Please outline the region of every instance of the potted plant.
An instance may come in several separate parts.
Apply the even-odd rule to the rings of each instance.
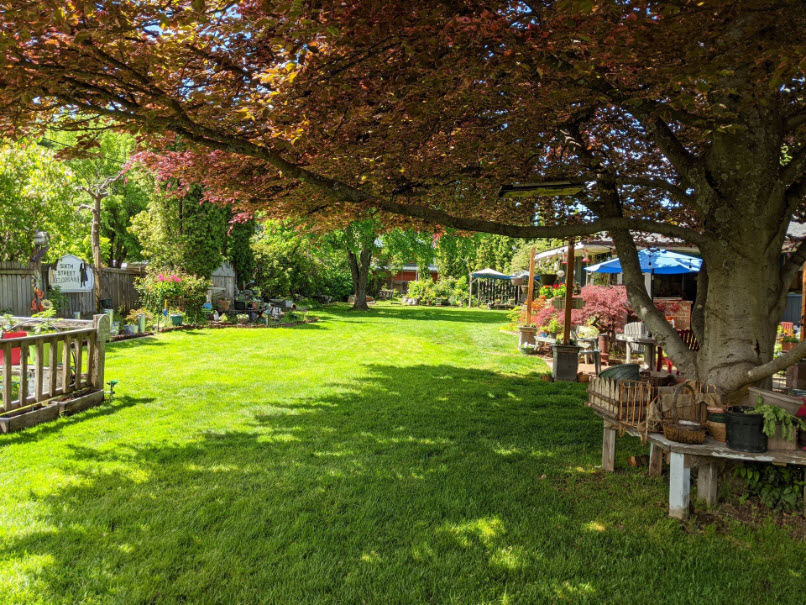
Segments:
[[[180,310],[173,310],[169,315],[172,326],[177,327],[182,325],[184,317]]]
[[[536,353],[537,347],[535,343],[525,342],[519,345],[519,349],[522,354],[527,355],[532,355]]]
[[[795,335],[793,331],[789,330],[783,330],[781,340],[781,348],[783,352],[789,351],[795,348],[799,342],[799,338]]]
[[[249,320],[249,315],[244,313],[241,313],[237,314],[237,322],[242,325],[248,324]]]
[[[545,328],[545,330],[551,337],[556,339],[557,335],[560,330],[560,324],[558,319],[556,316],[552,316]]]
[[[38,313],[33,314],[32,317],[41,320],[33,329],[33,334],[37,335],[41,334],[54,333],[58,331],[54,325],[55,313],[55,309],[52,308]],[[50,343],[45,342],[42,347],[43,361],[44,365],[48,365],[50,358]],[[60,342],[56,344],[56,360],[57,364],[61,364],[63,356],[63,348]],[[35,346],[28,349],[34,354],[37,352]]]
[[[129,320],[127,319],[123,327],[124,333],[126,335],[134,335],[138,333],[138,327],[136,321]]]
[[[226,313],[229,309],[230,305],[230,301],[225,298],[220,298],[217,303],[217,310],[221,313]]]
[[[748,406],[735,406],[728,409],[725,415],[726,433],[726,443],[728,448],[751,453],[762,453],[767,450],[768,438],[763,432],[764,420],[763,416],[753,413],[755,408]]]
[[[767,449],[774,450],[797,450],[797,439],[798,429],[805,430],[806,426],[802,420],[790,414],[782,408],[774,405],[762,403],[760,396],[757,405],[749,414],[761,416],[763,421],[762,431],[768,441]]]

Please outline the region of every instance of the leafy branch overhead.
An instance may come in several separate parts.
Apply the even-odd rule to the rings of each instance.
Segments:
[[[806,188],[806,73],[806,6],[798,0],[749,0],[740,3],[647,1],[601,2],[574,0],[466,2],[458,6],[420,1],[393,3],[377,0],[313,3],[254,0],[180,0],[169,5],[155,1],[66,3],[55,0],[15,0],[0,11],[0,129],[12,136],[42,128],[51,117],[70,129],[98,115],[141,135],[141,144],[152,152],[147,161],[164,175],[204,184],[206,199],[279,218],[296,217],[339,228],[370,217],[388,226],[477,231],[522,238],[582,236],[608,230],[622,259],[629,302],[683,372],[731,390],[764,378],[806,355],[806,344],[773,361],[775,325],[783,312],[789,285],[806,258],[806,243],[794,243],[789,260],[779,265],[790,222],[803,217]],[[694,307],[707,338],[697,353],[689,351],[647,297],[636,256],[635,232],[658,234],[696,245],[709,268]]]

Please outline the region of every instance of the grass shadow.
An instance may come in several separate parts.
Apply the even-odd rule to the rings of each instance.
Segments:
[[[142,397],[138,398],[125,395],[106,400],[97,406],[68,416],[62,416],[56,420],[31,427],[24,430],[6,435],[0,435],[0,448],[16,444],[39,441],[47,436],[61,431],[68,427],[114,414],[124,409],[140,404],[145,404],[154,401],[154,397]]]
[[[268,401],[259,390],[240,395],[248,418],[236,428],[202,430],[163,442],[138,439],[111,447],[72,443],[61,462],[72,478],[43,496],[30,495],[32,520],[26,531],[7,536],[0,546],[0,557],[29,564],[26,580],[31,600],[50,602],[98,601],[115,602],[490,602],[507,598],[527,602],[588,601],[679,602],[690,599],[692,585],[712,602],[727,602],[738,594],[760,594],[783,603],[798,592],[802,547],[738,534],[755,548],[753,552],[707,535],[690,535],[666,519],[663,482],[632,470],[609,476],[594,471],[601,445],[601,425],[582,404],[585,387],[447,364],[401,366],[369,363],[360,383],[329,376],[329,384],[311,385],[294,397]]]

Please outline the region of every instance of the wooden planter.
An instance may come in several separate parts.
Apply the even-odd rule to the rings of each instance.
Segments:
[[[796,347],[798,343],[792,342],[784,342],[782,341],[781,345],[783,353],[784,352],[790,351]]]
[[[796,451],[798,448],[798,430],[794,428],[792,441],[784,439],[782,427],[779,423],[774,437],[768,439],[768,450],[789,451]]]
[[[565,308],[565,297],[561,296],[551,298],[552,306],[556,309],[561,310]],[[584,307],[585,303],[584,299],[580,296],[573,296],[572,299],[572,309],[580,309]]]

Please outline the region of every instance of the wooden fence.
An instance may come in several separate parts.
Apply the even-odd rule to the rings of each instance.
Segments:
[[[37,275],[41,276],[40,285],[46,292],[49,284],[48,278],[49,270],[54,266],[48,264],[20,263],[0,262],[0,311],[7,312],[18,316],[30,315],[34,292],[35,279]],[[128,310],[137,307],[139,296],[134,287],[134,280],[144,274],[144,268],[138,267],[125,269],[105,268],[101,270],[101,299],[111,299],[113,308]],[[85,316],[91,316],[95,311],[95,296],[94,292],[65,293],[65,303],[58,315],[72,318],[74,313],[78,312]]]
[[[0,429],[4,432],[51,419],[63,411],[64,404],[49,400],[83,391],[82,397],[89,403],[96,403],[103,399],[105,356],[105,345],[109,332],[109,318],[105,315],[96,315],[92,321],[61,321],[51,324],[48,328],[62,331],[0,339],[2,403],[0,407]],[[19,316],[12,321],[14,331],[32,331],[45,321]]]
[[[15,315],[29,315],[33,298],[34,278],[39,272],[39,266],[32,263],[0,262],[0,314],[9,312]]]

